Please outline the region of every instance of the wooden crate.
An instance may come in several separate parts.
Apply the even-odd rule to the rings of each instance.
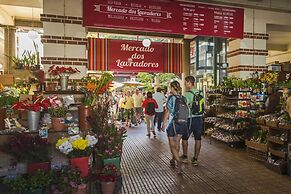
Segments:
[[[267,159],[267,152],[263,152],[259,150],[254,149],[250,147],[246,147],[248,148],[246,149],[249,157],[254,159],[257,160],[265,162]]]
[[[276,128],[277,126],[278,128],[279,121],[266,121],[266,125],[272,127]]]
[[[248,148],[250,148],[263,152],[267,152],[268,148],[267,149],[267,144],[262,144],[255,142],[246,140],[245,143]]]
[[[291,125],[287,124],[288,125],[279,123],[278,127],[282,129],[289,130],[291,129]]]
[[[0,75],[0,83],[5,86],[10,86],[14,84],[14,76],[11,74],[3,74],[5,75]]]
[[[266,167],[271,170],[280,174],[286,174],[287,172],[287,162],[284,162],[280,165],[276,165],[269,163],[266,161],[265,164]]]
[[[261,125],[264,125],[265,124],[265,120],[264,119],[256,118],[256,122]]]

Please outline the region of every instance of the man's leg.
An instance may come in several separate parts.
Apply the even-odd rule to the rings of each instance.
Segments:
[[[158,127],[157,125],[158,130],[161,130],[161,127],[163,119],[163,112],[159,112],[158,114],[157,112],[157,121],[158,119],[157,123],[158,121]]]
[[[200,153],[201,147],[201,138],[203,131],[203,118],[201,117],[197,117],[193,119],[194,127],[194,139],[195,137],[194,152],[195,150],[194,156],[192,160],[192,164],[195,166],[199,165],[198,164],[198,158]]]

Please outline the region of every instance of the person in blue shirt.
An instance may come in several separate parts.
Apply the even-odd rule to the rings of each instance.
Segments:
[[[182,124],[175,123],[174,119],[175,113],[175,106],[176,96],[181,95],[182,91],[182,89],[178,81],[172,81],[170,85],[170,91],[172,95],[171,96],[170,95],[166,104],[166,109],[164,113],[164,118],[162,127],[162,131],[166,130],[168,138],[170,149],[172,154],[172,158],[170,162],[171,167],[176,167],[176,163],[177,161],[178,173],[181,174],[182,172],[182,165],[181,161],[179,157],[179,143],[182,137],[187,131],[187,124],[184,125]]]

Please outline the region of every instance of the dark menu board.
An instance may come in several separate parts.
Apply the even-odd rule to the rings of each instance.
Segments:
[[[207,36],[212,36],[232,38],[243,38],[244,16],[244,10],[239,8],[220,6],[208,4],[181,2],[177,1],[147,0],[83,0],[83,26],[90,27],[105,28],[130,30],[168,33],[177,34],[183,34]]]

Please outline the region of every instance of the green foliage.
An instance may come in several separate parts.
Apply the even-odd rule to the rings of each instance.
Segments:
[[[0,97],[0,108],[10,108],[14,103],[18,101],[18,97],[10,96],[12,95],[3,95],[1,96]]]
[[[49,109],[49,114],[52,116],[50,117],[60,118],[65,117],[67,113],[68,112],[66,107],[62,106],[61,107],[53,108]]]
[[[161,86],[165,86],[167,87],[170,83],[172,80],[180,78],[175,74],[171,73],[160,73],[162,74],[157,74],[157,76],[159,80],[159,82]]]
[[[145,90],[152,91],[152,85],[154,77],[152,74],[146,73],[138,73],[137,77],[136,75],[136,80],[139,82],[143,83],[145,88],[147,89]]]
[[[27,175],[19,177],[15,179],[6,179],[2,182],[11,188],[14,192],[18,193],[22,193],[26,191],[35,191],[35,190],[47,187],[51,182],[52,180],[52,176],[50,173],[46,173],[42,171],[38,171],[32,175]]]

